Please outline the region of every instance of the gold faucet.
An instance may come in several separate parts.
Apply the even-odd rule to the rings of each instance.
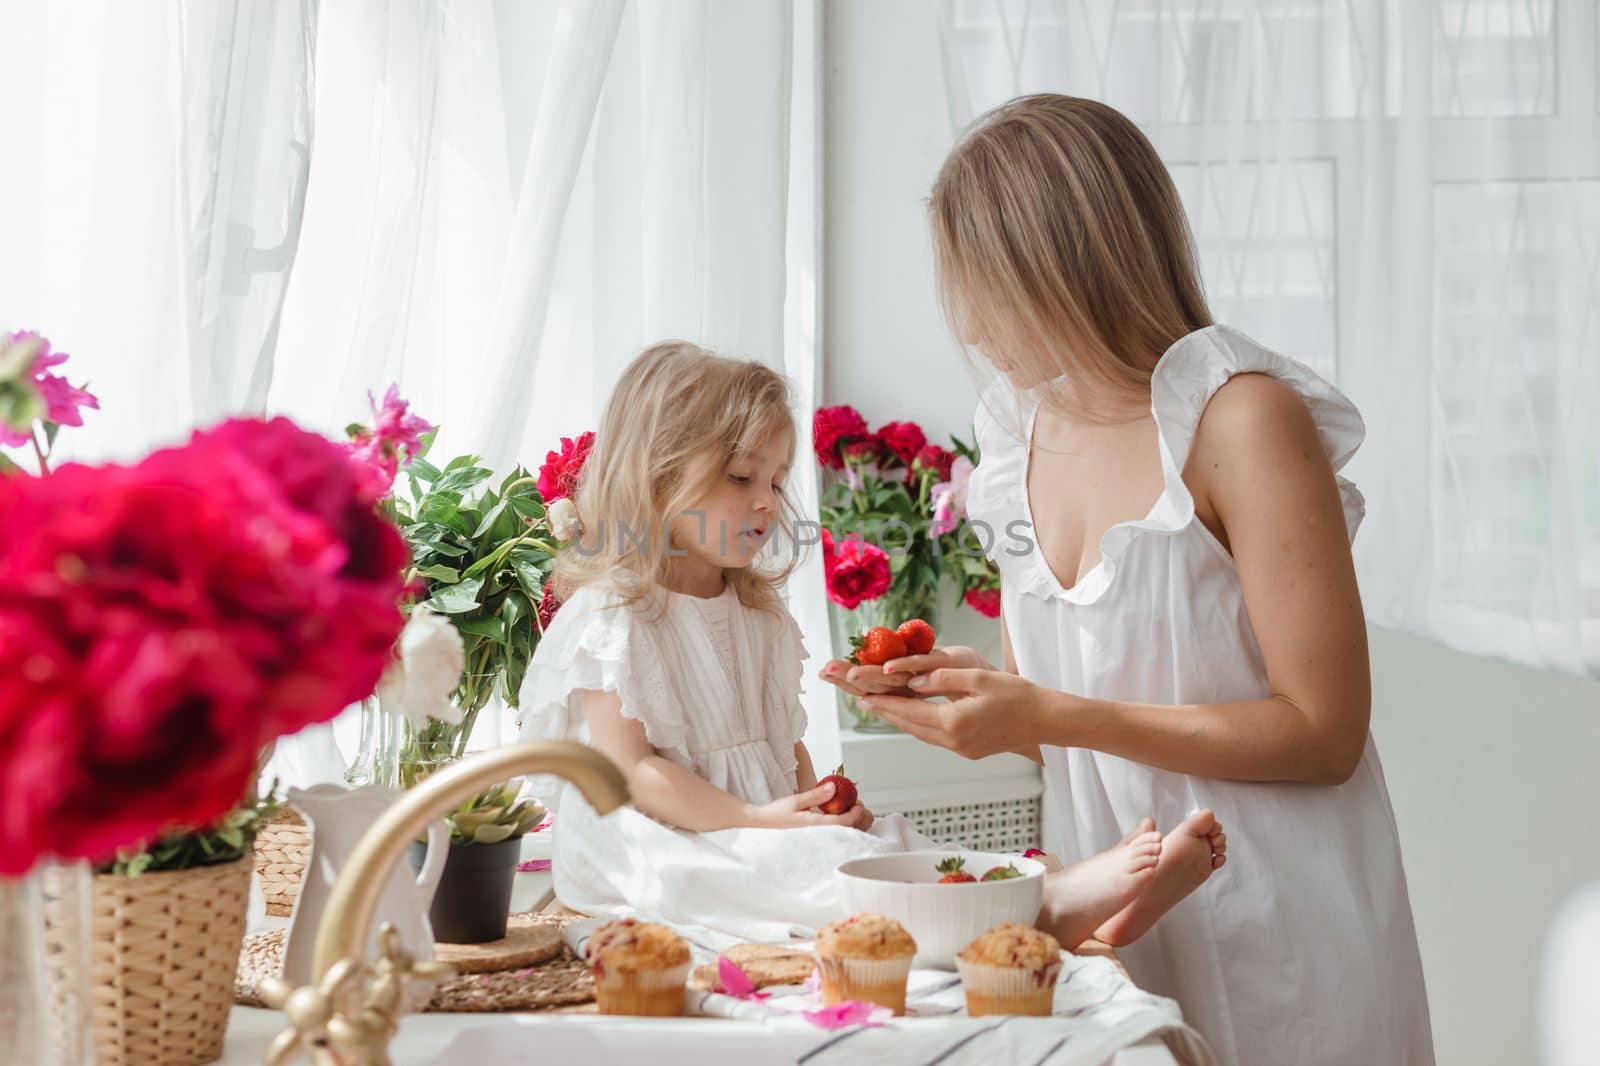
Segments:
[[[625,779],[611,761],[590,747],[567,741],[526,742],[477,754],[429,777],[409,791],[368,830],[336,880],[317,931],[311,985],[295,989],[278,978],[262,983],[263,1000],[287,1014],[290,1024],[275,1040],[265,1061],[273,1066],[291,1061],[297,1051],[305,1050],[317,1066],[388,1066],[388,1048],[405,1008],[405,985],[412,979],[433,980],[452,972],[447,964],[414,961],[387,924],[380,936],[382,958],[369,962],[363,959],[369,926],[384,882],[412,842],[427,831],[429,825],[472,796],[519,774],[552,774],[574,783],[598,814],[604,815],[630,801]]]

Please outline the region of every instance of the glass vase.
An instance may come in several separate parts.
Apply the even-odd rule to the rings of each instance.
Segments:
[[[401,741],[401,724],[394,715],[384,711],[376,695],[362,701],[359,712],[359,740],[356,753],[345,775],[346,783],[354,787],[369,785],[397,787],[398,752]]]
[[[10,1061],[48,1066],[83,1066],[94,1063],[90,917],[90,871],[85,863],[58,863],[46,861],[21,878],[0,878],[0,1031],[12,1049]]]
[[[407,790],[432,774],[464,758],[480,713],[491,700],[499,680],[498,671],[465,674],[454,698],[459,714],[460,722],[445,722],[430,717],[421,728],[406,720],[396,723],[397,734],[394,785]]]
[[[833,650],[835,658],[848,659],[852,653],[850,638],[880,624],[892,628],[911,618],[921,618],[937,629],[939,624],[936,597],[914,594],[893,589],[878,599],[864,602],[854,609],[846,609],[830,601],[829,608]],[[852,730],[862,733],[899,733],[899,729],[877,715],[860,707],[856,698],[837,688],[836,693],[840,730]]]

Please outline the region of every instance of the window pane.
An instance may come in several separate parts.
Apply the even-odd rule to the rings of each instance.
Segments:
[[[1253,162],[1234,165],[1169,164],[1199,246],[1208,300],[1215,317],[1302,361],[1332,381],[1336,362],[1336,284],[1334,224],[1334,166],[1327,160]]]
[[[1053,91],[1102,99],[1142,122],[1192,122],[1279,117],[1352,117],[1360,111],[1365,94],[1375,90],[1374,64],[1362,43],[1376,39],[1381,7],[1375,0],[1218,0],[1176,4],[1161,0],[958,0],[950,8],[974,112],[981,112],[1019,93]]]
[[[1433,91],[1434,114],[1450,116],[1549,114],[1554,108],[1556,72],[1553,0],[1435,0],[1433,44]]]
[[[1600,436],[1592,412],[1600,393],[1600,324],[1595,293],[1600,292],[1600,181],[1444,183],[1435,189],[1434,334],[1437,389],[1434,425],[1435,584],[1441,601],[1501,610],[1519,617],[1559,617],[1578,610],[1592,617],[1600,610]],[[1580,587],[1570,587],[1574,568]]]

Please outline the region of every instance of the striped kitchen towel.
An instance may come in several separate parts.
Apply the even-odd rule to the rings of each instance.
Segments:
[[[908,987],[907,1016],[875,1025],[857,1025],[830,1031],[803,1022],[804,1013],[822,1007],[819,992],[799,985],[766,988],[767,998],[756,1000],[691,989],[685,993],[687,1014],[767,1024],[783,1047],[794,1052],[792,1062],[820,1065],[868,1060],[912,1066],[1013,1063],[1056,1066],[1097,1066],[1121,1050],[1150,1037],[1160,1038],[1183,1066],[1212,1066],[1214,1059],[1200,1036],[1184,1023],[1177,1002],[1142,991],[1108,958],[1067,955],[1057,984],[1053,1017],[966,1017],[964,993],[958,974],[935,970],[913,970]],[[714,962],[722,943],[708,943],[704,929],[678,930],[690,943],[695,963]],[[603,922],[591,919],[567,926],[567,943],[581,958],[590,933]],[[808,950],[812,943],[796,941],[791,946]]]

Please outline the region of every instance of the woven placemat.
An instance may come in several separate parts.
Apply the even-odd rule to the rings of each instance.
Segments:
[[[775,945],[746,943],[733,946],[723,953],[743,970],[757,989],[777,985],[802,984],[808,979],[816,966],[816,958],[811,952]],[[702,990],[721,991],[717,965],[706,964],[695,968],[690,977],[689,986]]]
[[[520,969],[544,963],[558,956],[563,948],[561,923],[535,913],[511,914],[507,924],[507,934],[503,939],[481,944],[435,943],[435,959],[452,964],[459,974],[473,974]]]
[[[544,1009],[593,1002],[593,981],[584,964],[560,941],[560,929],[571,918],[555,915],[521,914],[511,916],[525,944],[548,943],[548,930],[554,931],[554,951],[541,947],[545,957],[536,963],[514,962],[492,972],[464,972],[439,984],[426,1011],[485,1012]],[[235,1002],[251,1006],[265,1006],[258,991],[262,980],[280,971],[286,930],[259,931],[246,937],[235,982]],[[493,945],[437,945],[440,957],[472,947],[485,948]],[[501,959],[518,957],[507,953]]]

